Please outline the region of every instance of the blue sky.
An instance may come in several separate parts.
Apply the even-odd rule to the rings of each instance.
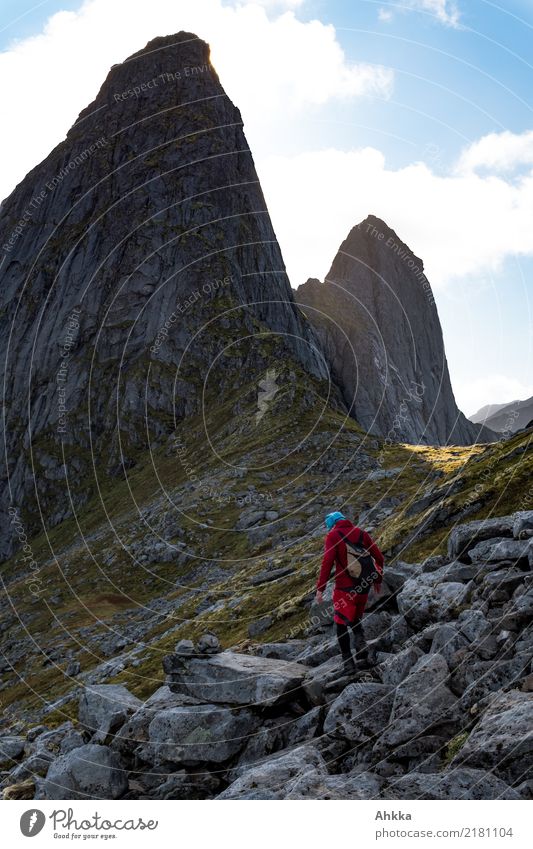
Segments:
[[[517,0],[495,3],[484,0],[400,0],[396,3],[370,0],[263,0],[256,4],[226,0],[104,0],[52,0],[36,4],[24,0],[3,0],[0,10],[0,72],[15,81],[2,108],[11,130],[0,183],[2,197],[62,138],[79,112],[95,95],[110,64],[124,58],[156,35],[191,27],[212,45],[213,61],[230,96],[239,105],[293,286],[310,276],[325,277],[335,251],[352,225],[371,212],[384,218],[424,261],[434,290],[444,332],[452,380],[460,406],[468,415],[484,403],[508,401],[533,394],[532,320],[533,242],[533,68],[529,61],[533,32],[533,1]]]

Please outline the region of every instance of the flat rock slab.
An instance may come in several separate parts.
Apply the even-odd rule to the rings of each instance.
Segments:
[[[163,667],[168,676],[169,687],[174,692],[183,692],[203,701],[218,704],[250,706],[269,706],[293,699],[296,695],[309,671],[307,667],[297,663],[268,658],[239,654],[230,651],[226,651],[214,656],[204,658],[170,655],[164,658]]]

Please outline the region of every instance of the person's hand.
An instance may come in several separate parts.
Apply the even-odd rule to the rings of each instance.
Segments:
[[[317,604],[321,604],[323,601],[323,592],[317,590],[315,598],[315,600]]]
[[[378,595],[381,593],[382,585],[382,581],[378,581],[374,583],[374,590],[376,595]]]

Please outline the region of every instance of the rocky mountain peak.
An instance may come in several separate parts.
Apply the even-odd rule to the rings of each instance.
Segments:
[[[430,283],[425,275],[423,263],[385,222],[370,214],[366,219],[354,227],[341,245],[324,282],[309,280],[298,288],[296,297],[319,335],[334,378],[342,388],[345,400],[355,417],[365,429],[396,441],[467,444],[495,438],[491,432],[472,425],[457,408],[450,381],[441,327]]]
[[[295,304],[238,110],[226,95],[209,60],[209,46],[194,35],[184,32],[155,40],[111,70],[95,100],[83,111],[63,142],[27,176],[2,205],[0,224],[0,353],[7,376],[5,450],[10,465],[2,473],[4,507],[12,503],[26,514],[29,532],[40,526],[40,516],[56,525],[101,484],[93,476],[121,473],[134,462],[135,451],[171,432],[178,422],[200,410],[211,394],[218,404],[237,383],[256,385],[276,356],[320,379],[328,376],[313,333]],[[18,544],[7,526],[2,525],[2,556]]]

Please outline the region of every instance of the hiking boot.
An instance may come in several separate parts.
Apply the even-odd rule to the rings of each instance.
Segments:
[[[350,653],[349,655],[343,655],[342,661],[343,669],[343,674],[348,676],[356,674],[356,668],[353,657]]]

